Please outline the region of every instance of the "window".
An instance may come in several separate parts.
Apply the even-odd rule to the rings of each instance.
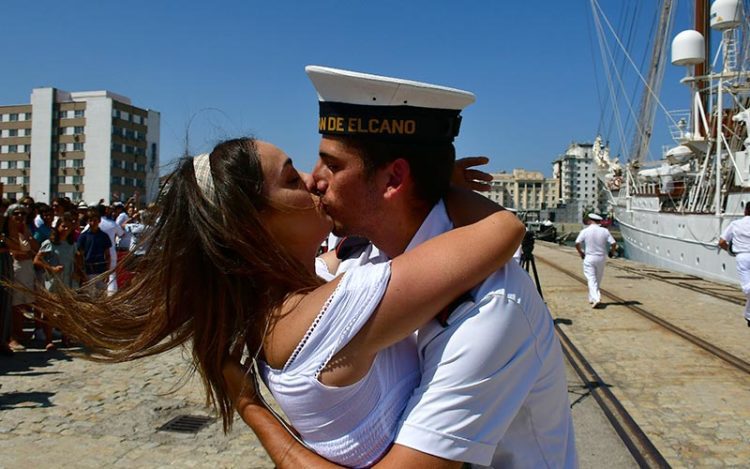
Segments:
[[[74,113],[74,117],[77,118],[81,118],[85,116],[85,114],[84,110],[75,110]]]
[[[10,161],[8,161],[8,169],[16,169],[17,167],[17,162],[12,160]]]
[[[31,136],[32,129],[31,128],[27,128],[26,130],[25,128],[24,136]]]
[[[115,118],[119,118],[120,116],[120,111],[117,109],[113,109],[112,114],[113,117]]]
[[[10,184],[16,184],[16,177],[14,176],[8,176],[7,179],[7,183]]]
[[[51,163],[51,167],[54,168],[58,168],[59,164],[59,160],[55,159],[53,159]],[[53,178],[54,180],[54,177]]]
[[[81,200],[82,198],[82,192],[72,192],[70,196],[71,198],[71,200]]]
[[[17,153],[18,151],[18,146],[16,145],[9,145],[8,148],[8,152],[11,153]]]
[[[60,119],[64,119],[68,117],[68,111],[66,110],[60,110],[58,113],[58,118]]]
[[[82,182],[82,176],[73,176],[72,179],[72,183],[75,184],[81,184]]]
[[[58,150],[59,152],[63,152],[67,151],[67,144],[65,143],[59,143],[58,146]]]
[[[18,113],[11,113],[10,116],[9,120],[12,122],[18,121],[18,117],[19,117]]]
[[[75,142],[77,143],[73,143],[73,150],[76,151],[83,151],[84,149],[84,145],[83,143]]]
[[[22,184],[29,184],[30,180],[30,178],[29,176],[25,176],[21,178],[20,177]]]
[[[32,119],[32,113],[30,112],[26,112],[25,115],[25,120],[28,121]]]
[[[141,118],[142,120],[141,116],[134,114],[133,117],[133,123],[139,124],[142,122]]]
[[[81,159],[74,159],[73,162],[73,167],[76,168],[82,168],[83,166],[83,160]]]
[[[18,135],[18,130],[16,129],[9,129],[8,132],[8,136],[10,137],[14,137]]]
[[[82,126],[75,126],[74,129],[74,134],[83,134],[84,132],[84,127]]]

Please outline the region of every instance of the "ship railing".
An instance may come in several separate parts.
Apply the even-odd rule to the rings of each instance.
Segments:
[[[688,109],[682,109],[678,110],[674,110],[667,113],[672,118],[668,120],[672,123],[669,126],[670,135],[675,142],[679,142],[683,138],[690,127],[691,117],[691,111]]]

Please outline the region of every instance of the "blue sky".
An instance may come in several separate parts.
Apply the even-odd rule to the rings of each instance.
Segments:
[[[301,169],[310,170],[317,156],[317,97],[303,70],[306,64],[318,64],[430,82],[469,90],[477,94],[477,102],[464,111],[464,121],[456,146],[460,155],[484,154],[492,157],[487,169],[497,171],[525,168],[551,174],[551,161],[573,141],[592,141],[600,126],[600,94],[606,93],[600,67],[597,73],[592,60],[599,60],[588,0],[488,1],[483,2],[419,1],[227,1],[219,2],[132,0],[125,2],[36,0],[3,2],[4,63],[10,66],[0,72],[0,104],[27,103],[33,87],[52,86],[69,91],[106,89],[130,97],[134,105],[162,112],[161,157],[163,165],[184,152],[187,123],[190,149],[194,153],[207,150],[221,138],[251,134],[281,146]],[[664,98],[667,108],[686,107],[687,91],[675,83],[685,72],[668,64]],[[614,24],[642,0],[598,0]],[[653,17],[643,5],[657,2],[641,2],[642,21],[635,30],[645,37]],[[680,4],[675,32],[686,28],[687,8]],[[667,144],[666,130],[657,126],[654,145]],[[665,120],[657,113],[657,123]],[[614,129],[607,137],[615,139]]]

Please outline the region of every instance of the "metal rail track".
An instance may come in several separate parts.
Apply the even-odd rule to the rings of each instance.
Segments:
[[[653,267],[641,268],[637,268],[611,263],[607,264],[613,268],[641,276],[651,278],[672,285],[698,292],[725,301],[744,306],[746,302],[745,297],[738,292],[729,293],[725,292],[717,291],[709,286],[712,282],[707,281],[699,277],[692,275],[673,272]],[[576,252],[565,252],[577,258]],[[702,285],[697,285],[693,282],[702,282]],[[557,245],[550,243],[551,246],[557,247]],[[659,274],[661,273],[667,274],[667,276]],[[732,287],[726,286],[727,289]]]
[[[746,301],[743,295],[742,299],[737,295],[729,294],[715,291],[703,285],[697,285],[686,282],[688,281],[695,281],[706,282],[699,277],[683,274],[667,278],[657,273],[662,272],[676,275],[667,271],[656,271],[640,269],[618,265],[612,265],[614,268],[655,279],[671,285],[677,286],[711,296],[718,299],[739,305],[744,306]]]
[[[561,340],[563,352],[571,365],[584,383],[587,389],[597,402],[614,429],[638,464],[642,468],[670,468],[670,465],[610,390],[593,368],[560,327],[557,323],[555,326],[557,333]]]
[[[638,306],[629,304],[626,300],[604,289],[600,289],[601,293],[621,304],[633,311],[683,338],[736,368],[750,374],[750,363],[700,338]],[[543,263],[563,273],[585,285],[587,284],[586,279],[577,274],[536,256],[535,257]]]

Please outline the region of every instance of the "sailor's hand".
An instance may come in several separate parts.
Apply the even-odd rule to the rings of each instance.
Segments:
[[[456,187],[465,188],[471,190],[485,192],[490,191],[491,187],[492,176],[488,173],[475,169],[469,169],[471,168],[489,163],[489,158],[482,156],[468,157],[455,160],[453,172],[451,178],[451,184]]]

